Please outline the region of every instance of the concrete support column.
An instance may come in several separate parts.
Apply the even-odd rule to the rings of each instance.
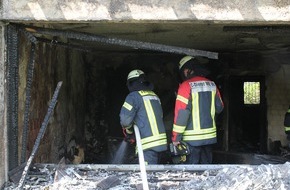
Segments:
[[[6,114],[7,109],[6,102],[6,96],[5,85],[6,87],[5,80],[5,69],[6,71],[5,60],[6,55],[5,52],[5,40],[4,36],[6,27],[3,23],[0,22],[0,188],[8,179],[8,175],[7,148],[7,135]]]

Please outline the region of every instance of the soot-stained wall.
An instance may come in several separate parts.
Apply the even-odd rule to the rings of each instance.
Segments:
[[[63,83],[60,90],[57,103],[48,125],[44,136],[41,142],[36,156],[34,162],[46,162],[57,163],[64,154],[67,145],[70,139],[74,136],[81,141],[84,135],[85,105],[85,76],[84,63],[81,52],[63,48],[52,44],[37,43],[35,53],[35,63],[31,91],[31,100],[29,112],[29,118],[28,139],[26,147],[27,153],[27,157],[29,156],[33,147],[40,128],[48,109],[49,104],[57,84],[61,80]],[[22,36],[19,46],[20,47],[19,78],[19,155],[21,155],[22,135],[24,122],[23,121],[24,117],[27,85],[27,71],[31,48],[31,44],[27,39]]]
[[[178,85],[178,76],[176,65],[181,56],[164,54],[144,53],[111,53],[107,54],[99,53],[90,53],[39,42],[36,46],[34,68],[31,92],[31,100],[29,112],[29,123],[28,138],[26,149],[28,159],[43,121],[56,86],[57,82],[63,81],[56,106],[53,113],[44,136],[41,142],[36,156],[34,162],[42,162],[58,163],[68,150],[69,143],[72,138],[76,138],[78,143],[82,145],[85,150],[85,162],[89,162],[100,163],[107,159],[108,154],[113,148],[108,145],[108,139],[113,138],[122,138],[122,134],[121,127],[119,123],[119,113],[122,105],[128,92],[126,85],[126,79],[129,72],[134,69],[142,69],[147,75],[149,80],[154,84],[156,93],[160,97],[164,112],[164,119],[168,133],[171,129],[173,120],[173,114],[175,99],[175,95]],[[25,106],[27,87],[27,80],[28,66],[30,57],[31,43],[22,35],[20,44],[19,81],[19,157],[21,157]],[[103,156],[101,161],[97,156]]]

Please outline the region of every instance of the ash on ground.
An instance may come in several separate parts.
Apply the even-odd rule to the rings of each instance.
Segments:
[[[178,189],[191,190],[225,190],[229,189],[242,190],[256,190],[260,189],[267,190],[277,189],[282,190],[290,189],[290,163],[286,162],[285,164],[265,165],[235,165],[216,170],[209,170],[201,172],[187,171],[169,171],[147,172],[147,176],[149,187],[149,189],[172,190]],[[142,189],[142,179],[140,175],[140,171],[110,171],[103,169],[92,169],[89,164],[85,168],[80,168],[72,166],[66,166],[54,168],[50,168],[43,165],[43,167],[37,167],[33,166],[27,175],[23,189],[33,189],[50,190],[63,189],[72,190],[76,189],[93,190],[101,189],[120,190]],[[17,188],[17,184],[11,182],[6,184],[5,190],[11,190]]]

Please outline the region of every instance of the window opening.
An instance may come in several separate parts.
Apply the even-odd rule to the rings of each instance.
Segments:
[[[244,104],[246,104],[251,105],[260,104],[260,82],[244,82],[243,89],[244,87]]]

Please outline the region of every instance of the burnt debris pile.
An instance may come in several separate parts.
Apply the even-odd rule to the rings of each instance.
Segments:
[[[221,169],[217,169],[202,171],[185,171],[180,170],[176,171],[172,170],[158,171],[148,171],[147,174],[149,189],[193,189],[197,190],[206,189],[212,190],[231,189],[290,189],[290,163],[286,162],[285,164],[265,165],[224,165]],[[142,189],[142,180],[139,171],[129,170],[121,170],[120,168],[116,170],[112,170],[104,168],[95,169],[93,165],[82,165],[81,167],[76,165],[59,165],[55,167],[52,165],[38,164],[30,168],[23,188],[26,189],[109,189],[113,190],[120,189]],[[11,190],[16,188],[18,185],[11,182],[6,185],[5,190]]]

